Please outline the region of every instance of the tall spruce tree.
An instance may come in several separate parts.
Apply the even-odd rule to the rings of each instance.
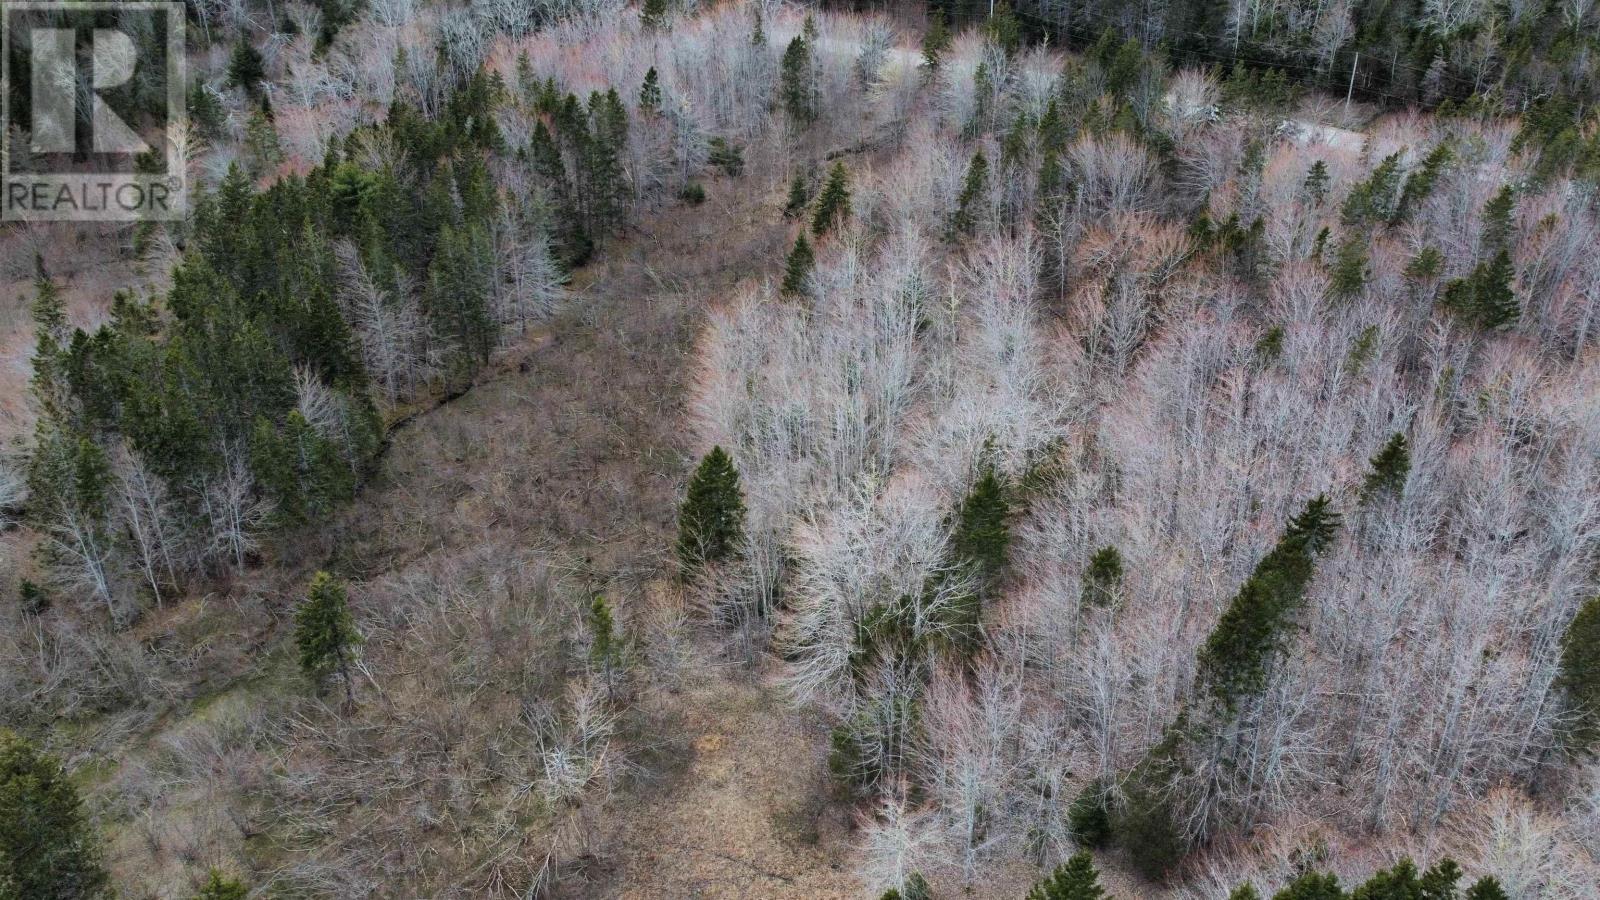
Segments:
[[[349,611],[345,585],[326,572],[321,570],[313,576],[306,598],[297,610],[295,620],[295,638],[301,669],[321,691],[328,677],[337,673],[344,682],[347,708],[354,705],[351,666],[355,649],[363,642]]]
[[[1079,852],[1054,869],[1050,876],[1034,885],[1027,895],[1027,900],[1100,900],[1107,895],[1100,883],[1098,872],[1089,853]]]
[[[738,474],[731,457],[718,445],[705,456],[690,479],[685,499],[680,509],[677,554],[685,572],[692,572],[707,564],[727,559],[737,554],[743,537],[745,506]]]
[[[980,150],[975,152],[971,160],[957,203],[957,208],[953,214],[949,226],[951,240],[970,234],[976,222],[977,215],[987,189],[989,165],[984,153]]]
[[[638,107],[641,113],[652,114],[659,113],[662,101],[662,93],[656,68],[652,66],[648,70],[641,85],[638,102]]]
[[[1090,558],[1083,574],[1083,602],[1090,605],[1105,606],[1113,604],[1120,593],[1124,571],[1122,556],[1115,546],[1106,546],[1095,552]]]
[[[85,818],[76,787],[58,761],[38,749],[30,741],[7,730],[0,730],[0,900],[109,900],[113,895],[108,875],[102,864],[99,842]]]
[[[1223,708],[1232,710],[1241,699],[1258,693],[1266,686],[1270,665],[1285,646],[1292,618],[1299,609],[1315,572],[1315,557],[1332,537],[1338,526],[1338,517],[1321,494],[1306,505],[1304,511],[1291,520],[1282,538],[1254,569],[1226,609],[1198,653],[1197,687]]]
[[[812,222],[812,230],[816,236],[821,237],[846,220],[851,215],[851,209],[848,174],[842,162],[836,162],[830,170],[819,198]]]
[[[814,265],[814,253],[803,230],[798,236],[794,245],[787,258],[782,286],[782,293],[792,295],[804,292]]]
[[[1569,745],[1581,750],[1594,746],[1600,739],[1600,595],[1585,602],[1571,621],[1563,637],[1558,685],[1564,694],[1571,716],[1567,731]]]
[[[783,108],[793,122],[802,126],[809,125],[817,116],[810,47],[804,35],[796,35],[788,45],[781,59],[779,92]]]
[[[1502,247],[1489,260],[1480,263],[1466,276],[1452,281],[1446,285],[1442,300],[1444,306],[1467,321],[1483,329],[1496,329],[1508,327],[1520,317],[1520,304],[1514,291],[1515,268],[1509,250]]]
[[[1362,502],[1368,502],[1384,494],[1397,494],[1403,489],[1411,467],[1411,460],[1406,438],[1403,433],[1396,432],[1369,462],[1370,470],[1363,483],[1361,492]]]

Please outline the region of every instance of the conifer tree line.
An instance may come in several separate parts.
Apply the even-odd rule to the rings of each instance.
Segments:
[[[1512,7],[1483,3],[1464,4],[1351,2],[1321,5],[1308,13],[1281,2],[1247,5],[1201,2],[1177,3],[1133,14],[1102,0],[1018,0],[999,7],[999,14],[1032,39],[1080,48],[1093,44],[1108,27],[1121,39],[1137,39],[1148,50],[1158,50],[1177,65],[1230,68],[1237,63],[1265,72],[1278,71],[1292,80],[1342,96],[1352,86],[1356,96],[1385,103],[1514,110],[1535,104],[1563,119],[1564,127],[1578,127],[1600,93],[1600,70],[1593,58],[1597,14],[1592,6],[1547,2]],[[928,9],[945,27],[979,27],[991,18],[991,7],[975,0],[929,0]]]

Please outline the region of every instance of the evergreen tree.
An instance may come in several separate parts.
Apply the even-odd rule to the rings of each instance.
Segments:
[[[9,731],[0,730],[0,900],[94,900],[113,897],[108,875],[102,866],[99,844],[83,814],[77,790],[59,762],[37,749],[31,742]]]
[[[1057,867],[1050,876],[1034,885],[1027,895],[1027,900],[1098,900],[1106,896],[1091,857],[1087,852],[1079,852]]]
[[[1490,877],[1484,877],[1473,884],[1466,894],[1466,900],[1510,900],[1509,896],[1497,879]]]
[[[1352,233],[1340,244],[1335,263],[1330,273],[1329,290],[1333,297],[1341,299],[1350,299],[1359,295],[1366,285],[1368,274],[1368,259],[1366,242],[1360,235]]]
[[[1009,524],[1010,504],[1005,486],[991,462],[985,461],[980,472],[958,510],[951,538],[951,550],[953,558],[971,566],[981,582],[988,582],[997,576],[1006,563],[1010,539]]]
[[[948,28],[943,10],[935,6],[931,11],[928,28],[924,35],[922,45],[922,54],[925,76],[931,78],[938,70],[941,64],[943,55],[952,44],[952,37]]]
[[[817,117],[816,100],[813,87],[811,52],[804,35],[798,35],[791,40],[783,55],[780,66],[780,97],[784,108],[791,120],[802,126],[808,125]]]
[[[786,260],[785,272],[782,284],[782,293],[787,294],[800,294],[805,292],[807,283],[814,265],[814,253],[803,231],[798,236],[794,245]]]
[[[957,208],[950,221],[949,232],[952,240],[971,233],[975,223],[978,208],[983,202],[987,187],[988,161],[980,149],[974,155],[970,163],[958,200]]]
[[[334,674],[340,675],[345,685],[347,706],[353,706],[353,685],[350,670],[354,650],[362,641],[349,611],[345,586],[327,572],[319,571],[314,575],[306,598],[297,610],[295,638],[302,671],[321,689],[327,678]]]
[[[1308,873],[1299,877],[1288,886],[1274,895],[1273,900],[1343,900],[1345,894],[1340,885],[1337,877],[1331,874],[1319,873]]]
[[[1313,163],[1308,172],[1303,185],[1304,193],[1314,206],[1319,206],[1326,201],[1330,179],[1330,175],[1326,163],[1319,159]]]
[[[1260,900],[1260,895],[1253,885],[1247,882],[1230,893],[1228,900]]]
[[[1098,550],[1090,558],[1083,574],[1083,602],[1090,605],[1103,606],[1112,604],[1120,593],[1124,572],[1123,559],[1115,546],[1107,546]]]
[[[851,213],[850,196],[848,184],[848,176],[842,162],[836,162],[830,171],[818,200],[812,223],[812,230],[816,236],[821,237],[837,225],[848,219]]]
[[[1362,501],[1367,502],[1383,494],[1398,494],[1403,488],[1411,467],[1410,455],[1405,436],[1397,431],[1370,461],[1370,471],[1363,483],[1361,493]]]
[[[656,68],[652,66],[647,72],[640,89],[638,104],[641,113],[654,114],[660,111],[662,100],[662,94],[659,82],[659,78]]]
[[[1569,625],[1562,639],[1562,654],[1558,682],[1573,716],[1567,731],[1569,743],[1577,749],[1587,749],[1600,740],[1600,596],[1596,596],[1583,604]]]
[[[254,98],[261,97],[261,83],[265,77],[265,63],[261,54],[251,43],[247,35],[241,37],[231,54],[228,69],[228,83],[232,86],[241,88]]]
[[[1314,559],[1338,528],[1338,516],[1329,509],[1326,497],[1320,495],[1309,502],[1303,512],[1291,520],[1284,535],[1247,578],[1200,649],[1198,656],[1197,686],[1222,707],[1231,711],[1241,698],[1254,695],[1265,687],[1269,668],[1285,642],[1292,616],[1298,611],[1314,573]]]
[[[1449,142],[1441,142],[1424,159],[1418,169],[1407,176],[1401,195],[1397,212],[1398,217],[1403,219],[1409,216],[1429,197],[1448,166],[1454,159],[1454,152]]]
[[[641,25],[647,30],[662,30],[666,27],[667,21],[668,8],[666,0],[643,0],[640,15]]]
[[[1393,222],[1398,208],[1401,179],[1400,162],[1401,154],[1397,152],[1385,158],[1376,168],[1369,178],[1353,187],[1341,208],[1342,220],[1348,226],[1355,227]]]
[[[1082,847],[1095,848],[1103,846],[1113,834],[1110,810],[1111,793],[1100,779],[1096,779],[1086,786],[1069,807],[1067,817],[1072,840]]]
[[[492,249],[486,227],[478,224],[456,227],[446,224],[439,234],[436,253],[429,270],[427,288],[424,294],[424,309],[429,318],[432,332],[455,350],[464,369],[470,372],[487,363],[498,339],[497,326],[490,311],[493,266]]]
[[[802,214],[811,197],[803,175],[796,174],[791,181],[784,209],[784,218],[796,218]]]
[[[218,869],[211,869],[207,881],[192,900],[246,900],[249,892],[245,884],[239,880],[226,875]]]
[[[1501,248],[1490,261],[1478,264],[1466,277],[1454,280],[1446,285],[1442,300],[1445,307],[1478,327],[1491,330],[1508,327],[1520,317],[1520,305],[1514,290],[1515,269],[1508,250]]]
[[[745,505],[737,471],[730,456],[718,445],[705,456],[690,480],[685,499],[679,511],[679,532],[677,554],[686,573],[706,564],[726,559],[738,553],[743,535]]]
[[[1481,248],[1481,253],[1486,255],[1509,250],[1514,230],[1514,217],[1516,205],[1516,197],[1514,189],[1509,185],[1504,185],[1485,205],[1483,211],[1483,230]]]

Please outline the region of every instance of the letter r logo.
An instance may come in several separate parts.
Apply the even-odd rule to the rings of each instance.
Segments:
[[[92,77],[87,91],[82,90],[77,65],[77,29],[37,28],[32,31],[32,151],[36,153],[72,153],[78,149],[75,131],[81,94],[90,105],[91,151],[98,153],[144,153],[151,148],[111,108],[100,93],[131,81],[138,65],[137,52],[131,37],[124,31],[96,27],[90,33]]]

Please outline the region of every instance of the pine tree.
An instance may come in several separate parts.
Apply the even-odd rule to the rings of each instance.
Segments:
[[[656,68],[652,66],[647,72],[640,89],[638,106],[641,113],[652,114],[659,113],[662,101],[662,94],[659,82],[659,78]]]
[[[228,81],[230,85],[243,89],[252,97],[261,97],[261,83],[265,76],[265,63],[261,54],[250,42],[248,36],[242,36],[232,52],[228,68]]]
[[[207,882],[192,900],[246,900],[249,891],[245,884],[239,880],[226,875],[216,868],[209,871]]]
[[[848,176],[842,162],[836,162],[830,171],[818,200],[817,206],[812,222],[813,233],[819,238],[850,217],[851,209]]]
[[[817,113],[812,81],[812,65],[810,48],[804,36],[799,34],[791,40],[784,53],[780,65],[780,97],[785,110],[793,122],[802,126],[809,125],[815,118]]]
[[[1115,546],[1106,546],[1097,551],[1090,557],[1083,576],[1083,602],[1090,605],[1105,606],[1114,603],[1120,592],[1124,573],[1123,561],[1120,553]]]
[[[930,14],[929,25],[922,42],[922,54],[925,77],[931,78],[938,70],[941,64],[943,55],[951,46],[952,38],[942,9],[935,7]]]
[[[1430,196],[1446,169],[1454,159],[1454,152],[1449,142],[1441,142],[1424,159],[1417,170],[1408,175],[1401,193],[1397,214],[1398,218],[1403,219],[1409,217]]]
[[[1303,185],[1305,194],[1314,206],[1321,206],[1326,200],[1330,179],[1330,175],[1326,163],[1319,159],[1313,163],[1308,172]]]
[[[1403,488],[1411,467],[1410,454],[1404,434],[1397,432],[1387,441],[1382,449],[1369,461],[1370,471],[1363,483],[1361,496],[1364,503],[1384,494],[1398,494]]]
[[[1345,895],[1336,876],[1324,873],[1307,873],[1298,878],[1281,891],[1274,895],[1273,900],[1344,900]]]
[[[1087,852],[1079,852],[1055,869],[1050,876],[1036,884],[1027,895],[1027,900],[1098,900],[1106,896],[1091,857]]]
[[[102,865],[99,843],[83,814],[77,790],[59,762],[37,749],[30,741],[9,731],[0,730],[0,898],[7,900],[95,900],[114,896],[108,876]]]
[[[340,675],[345,685],[347,706],[353,706],[353,685],[350,670],[354,650],[362,641],[349,611],[345,586],[324,570],[314,575],[306,598],[297,610],[295,638],[302,671],[321,689],[327,678],[334,674]]]
[[[782,293],[791,295],[804,293],[814,264],[814,253],[803,231],[798,236],[794,245],[786,260],[785,272],[782,284]]]
[[[1340,244],[1335,262],[1330,274],[1329,291],[1333,297],[1341,299],[1350,299],[1359,295],[1365,287],[1368,276],[1368,259],[1366,243],[1360,235],[1352,233]]]
[[[958,200],[957,208],[951,219],[949,229],[951,240],[969,234],[974,226],[978,209],[984,199],[984,195],[987,188],[988,161],[980,149],[974,155],[970,163]]]
[[[679,511],[679,532],[677,554],[685,572],[691,572],[706,564],[723,560],[738,554],[742,540],[745,506],[738,474],[731,457],[718,445],[705,456],[690,480],[685,499]]]
[[[429,269],[427,288],[424,294],[424,311],[430,319],[431,333],[446,341],[457,354],[456,359],[465,371],[470,372],[487,363],[498,339],[498,329],[491,312],[492,248],[485,226],[478,224],[457,227],[447,224],[440,231],[436,252]]]
[[[810,200],[810,195],[803,175],[796,174],[791,181],[784,209],[784,218],[795,218],[801,215]]]
[[[1443,305],[1467,321],[1481,328],[1490,330],[1508,327],[1520,317],[1520,305],[1513,286],[1515,269],[1508,250],[1501,248],[1490,261],[1478,264],[1466,277],[1454,280],[1446,285],[1442,299]]]
[[[1283,647],[1293,615],[1298,611],[1314,574],[1314,559],[1338,528],[1338,516],[1328,508],[1328,499],[1320,495],[1309,502],[1303,512],[1291,520],[1282,538],[1256,567],[1230,603],[1198,653],[1197,686],[1223,709],[1233,710],[1240,699],[1257,694],[1265,687],[1270,666]]]
[[[668,7],[666,0],[644,0],[641,7],[640,18],[641,24],[645,29],[650,31],[663,30],[667,24]]]
[[[1098,778],[1087,785],[1068,808],[1067,819],[1073,841],[1082,847],[1095,848],[1103,846],[1111,837],[1112,827],[1110,812],[1111,795],[1103,781]]]
[[[1010,504],[1004,483],[992,464],[986,461],[958,510],[951,538],[951,552],[954,559],[971,566],[981,582],[988,582],[997,576],[1006,563],[1010,538],[1009,524]]]
[[[1466,894],[1466,900],[1510,900],[1509,896],[1497,879],[1490,877],[1484,877],[1473,884]]]
[[[1491,254],[1510,249],[1510,244],[1514,229],[1514,217],[1516,205],[1516,197],[1514,189],[1509,185],[1505,185],[1484,205],[1483,214],[1482,254]]]
[[[1563,692],[1572,717],[1567,733],[1570,744],[1580,750],[1589,748],[1600,740],[1600,595],[1583,603],[1563,635],[1560,673],[1557,683]]]
[[[1228,900],[1260,900],[1260,894],[1251,883],[1248,882],[1240,886],[1230,893]]]

